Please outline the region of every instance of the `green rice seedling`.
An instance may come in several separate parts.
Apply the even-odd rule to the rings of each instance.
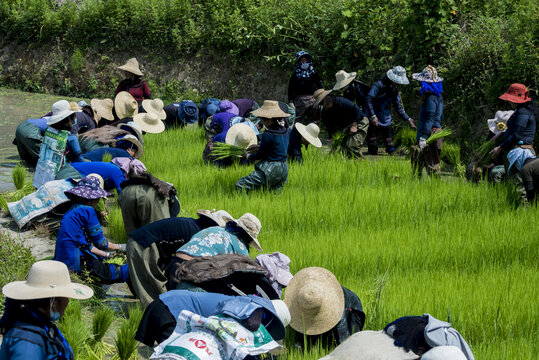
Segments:
[[[12,178],[16,189],[19,190],[23,189],[25,181],[26,173],[26,169],[23,165],[19,164],[12,170]]]
[[[440,156],[442,160],[449,164],[453,166],[455,166],[461,163],[460,151],[460,147],[457,145],[452,143],[444,142],[443,146],[442,147],[441,154]]]
[[[446,137],[452,134],[452,130],[448,128],[444,128],[446,129],[442,129],[435,133],[430,135],[429,137],[426,141],[427,144],[429,144],[441,138]]]
[[[115,342],[117,353],[114,357],[115,359],[124,360],[137,359],[137,349],[138,343],[135,339],[135,335],[143,315],[142,309],[138,306],[129,307],[128,314],[128,319],[124,319],[122,320],[115,339]]]
[[[118,205],[114,204],[109,210],[108,219],[107,235],[116,243],[127,243],[127,233],[126,233],[122,215],[121,211]]]
[[[211,153],[212,157],[213,157],[217,160],[222,160],[228,158],[235,157],[239,157],[243,155],[245,149],[242,148],[242,147],[224,143],[216,142],[218,143],[214,143],[214,147]]]
[[[416,142],[416,138],[417,132],[413,128],[407,127],[405,127],[400,129],[394,138],[394,144],[396,147],[400,147],[410,152],[412,147]]]
[[[102,157],[102,162],[111,162],[112,160],[112,154],[108,152],[105,152]]]
[[[332,149],[334,150],[339,149],[343,142],[346,136],[343,132],[337,131],[339,132],[334,133],[332,139]]]
[[[492,142],[494,141],[488,140],[479,147],[475,152],[475,157],[477,162],[484,164],[490,162],[490,157],[491,159],[490,153],[494,148],[496,143]]]
[[[90,342],[91,355],[98,359],[101,359],[105,357],[105,355],[109,355],[113,353],[114,347],[111,345],[103,341],[103,339],[114,320],[115,316],[114,312],[109,307],[100,305],[95,312],[93,317],[92,324],[92,338]]]
[[[8,212],[9,211],[8,206],[8,202],[6,198],[2,195],[0,195],[0,210],[1,208],[4,212]]]
[[[82,310],[81,303],[75,300],[71,300],[67,308],[59,322],[59,327],[68,342],[73,349],[74,357],[77,359],[84,359],[87,355],[87,342],[91,337],[91,333],[87,323],[82,320]]]

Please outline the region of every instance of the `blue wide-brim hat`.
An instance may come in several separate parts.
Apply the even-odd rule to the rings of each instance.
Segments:
[[[100,186],[99,179],[93,176],[87,176],[79,181],[75,187],[63,193],[69,198],[77,197],[91,200],[106,197],[111,195],[110,193],[104,190]]]

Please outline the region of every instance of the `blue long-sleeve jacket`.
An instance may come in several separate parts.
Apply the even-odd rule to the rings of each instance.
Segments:
[[[410,117],[404,110],[400,96],[397,89],[389,79],[386,76],[375,83],[370,90],[366,98],[366,100],[368,111],[368,116],[370,119],[373,115],[377,115],[379,126],[390,126],[392,122],[390,107],[391,103],[393,103],[398,114],[406,121],[408,121]]]
[[[108,247],[108,242],[105,238],[101,227],[94,209],[86,205],[73,205],[63,217],[60,226],[56,242],[54,260],[63,262],[72,271],[76,272],[80,271],[80,263],[81,251],[89,252],[93,246],[105,251]]]
[[[254,154],[249,155],[248,159],[253,161],[256,160],[275,161],[284,162],[287,160],[287,154],[289,142],[288,129],[281,127],[273,128],[268,129],[263,133],[259,135],[260,140],[259,144],[260,146],[258,151]]]
[[[416,139],[419,140],[420,138],[427,139],[431,134],[431,129],[434,127],[440,128],[442,119],[443,109],[444,102],[442,96],[437,96],[429,92],[425,96],[420,110],[419,119],[417,126],[417,134]]]
[[[508,151],[522,140],[522,144],[531,145],[535,136],[536,126],[536,121],[534,111],[528,106],[524,105],[519,107],[507,121],[507,129],[504,134],[504,140],[501,145],[502,151]]]
[[[82,152],[77,135],[70,133],[69,133],[67,141],[67,158],[69,162],[83,162],[84,160],[82,156]]]
[[[104,162],[98,161],[94,161],[90,162],[75,162],[70,165],[84,177],[90,174],[94,173],[98,174],[103,178],[105,190],[110,190],[115,188],[119,195],[122,190],[121,183],[125,181],[126,177],[123,171],[117,166],[111,163]]]

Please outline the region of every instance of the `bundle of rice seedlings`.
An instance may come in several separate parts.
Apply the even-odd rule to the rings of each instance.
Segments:
[[[26,174],[26,168],[20,164],[18,164],[12,171],[12,177],[14,185],[17,190],[21,190],[24,186]]]
[[[7,203],[18,201],[35,191],[35,190],[31,183],[24,183],[23,187],[10,192],[4,193],[0,195],[0,205],[3,210],[8,212]]]
[[[218,142],[219,143],[214,143],[212,153],[211,151],[211,156],[217,160],[222,160],[228,158],[234,157],[238,157],[242,156],[245,149],[241,147],[229,144]]]
[[[340,148],[346,136],[343,132],[337,132],[333,134],[332,140],[332,147],[333,149],[337,149]]]
[[[113,311],[108,307],[104,306],[100,306],[94,314],[92,325],[92,336],[91,343],[90,352],[92,356],[98,359],[103,359],[107,355],[113,354],[114,346],[103,341],[103,337],[104,337],[107,331],[114,320],[115,315]]]
[[[105,152],[102,157],[102,162],[111,162],[112,160],[112,154],[108,152]]]
[[[61,331],[70,345],[72,347],[75,359],[83,358],[86,356],[87,340],[91,338],[90,330],[86,323],[82,319],[82,310],[80,301],[72,300],[74,301],[70,301],[69,305],[60,320],[59,327]]]
[[[489,140],[484,143],[477,149],[475,153],[476,157],[476,160],[480,162],[481,163],[486,163],[490,161],[490,151],[494,150],[495,145],[493,141]]]
[[[448,143],[444,143],[442,147],[441,154],[441,159],[447,163],[455,167],[456,166],[461,163],[460,151],[460,147],[456,144]]]
[[[409,127],[405,127],[400,129],[394,138],[394,143],[395,147],[400,147],[409,151],[410,151],[413,145],[414,145],[416,141],[416,136],[417,134],[415,129]]]
[[[442,129],[435,133],[430,136],[426,141],[427,145],[441,138],[447,137],[448,136],[452,134],[452,130],[448,128],[444,128],[446,129]]]
[[[128,314],[128,319],[123,319],[118,330],[115,342],[117,353],[114,357],[115,359],[124,360],[137,359],[137,349],[138,343],[135,339],[135,335],[143,315],[142,309],[138,306],[129,307]]]

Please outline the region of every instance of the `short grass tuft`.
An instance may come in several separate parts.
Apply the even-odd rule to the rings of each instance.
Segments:
[[[18,164],[12,171],[12,177],[14,185],[17,190],[22,190],[25,184],[26,173],[26,169],[22,164]]]

